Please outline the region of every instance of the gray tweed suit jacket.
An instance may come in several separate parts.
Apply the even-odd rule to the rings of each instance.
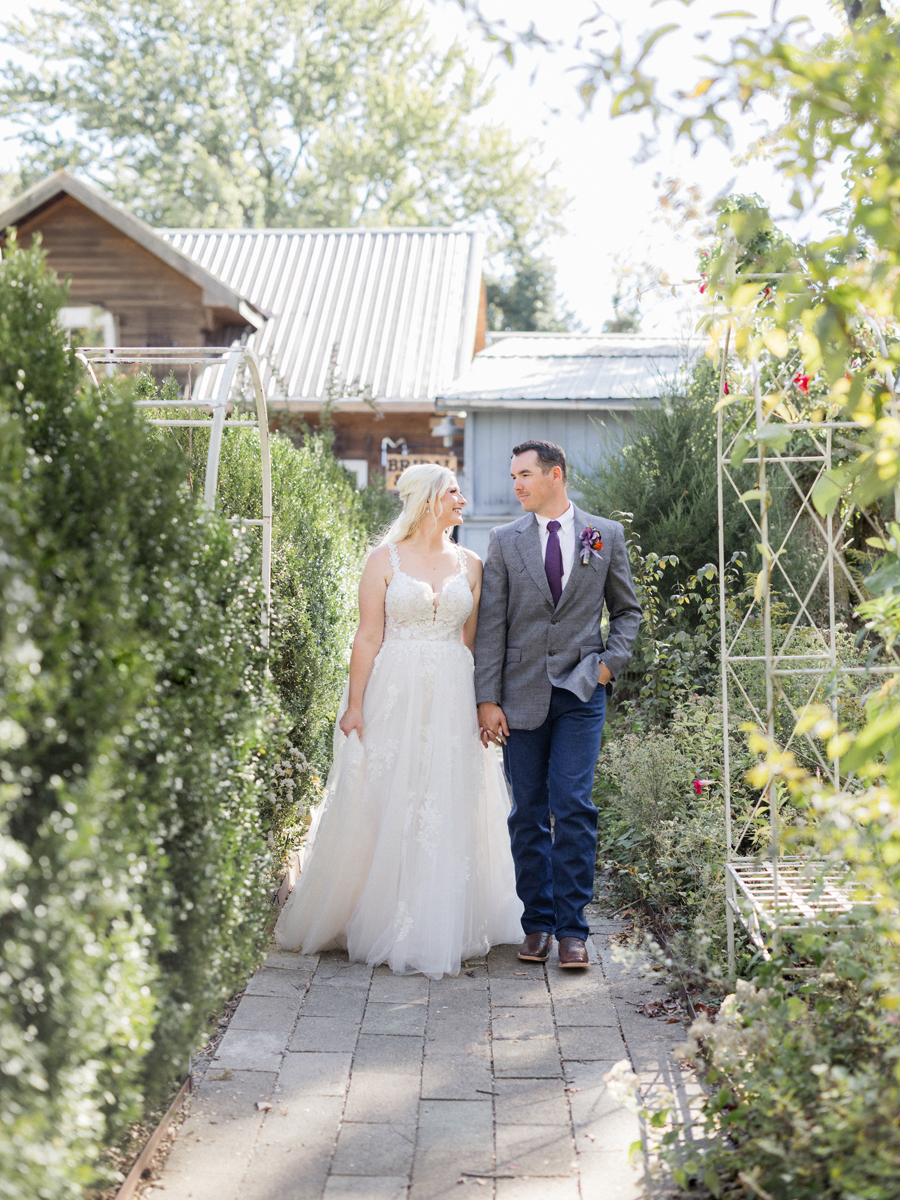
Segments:
[[[548,714],[553,686],[565,688],[586,702],[596,689],[601,660],[616,677],[627,664],[643,613],[636,597],[621,524],[589,514],[575,507],[576,556],[558,604],[554,609],[541,550],[539,526],[534,513],[492,530],[484,568],[475,651],[475,701],[500,703],[510,727],[526,730],[539,727]],[[581,563],[579,535],[589,524],[600,531],[603,543],[600,559],[592,556],[587,564]],[[600,632],[604,602],[609,614],[609,637],[605,646]]]

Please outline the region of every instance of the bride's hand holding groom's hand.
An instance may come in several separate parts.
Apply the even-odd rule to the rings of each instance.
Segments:
[[[499,745],[505,744],[509,734],[509,728],[504,712],[500,705],[490,702],[484,702],[478,705],[478,720],[482,743],[485,747],[492,742]]]

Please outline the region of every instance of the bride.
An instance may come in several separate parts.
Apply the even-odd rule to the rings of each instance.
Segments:
[[[408,467],[397,484],[403,508],[381,545],[368,557],[359,588],[360,621],[350,660],[349,684],[335,733],[334,759],[324,797],[312,821],[302,876],[280,915],[275,934],[279,947],[308,953],[346,947],[351,960],[388,964],[395,973],[456,974],[463,959],[485,954],[491,945],[521,941],[521,915],[506,824],[509,802],[500,763],[480,741],[473,685],[473,656],[482,570],[480,558],[456,546],[447,534],[462,522],[463,497],[452,472],[435,464]]]

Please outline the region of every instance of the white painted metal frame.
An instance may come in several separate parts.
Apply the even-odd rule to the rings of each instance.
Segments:
[[[238,429],[255,429],[259,433],[262,494],[262,519],[240,519],[242,524],[261,526],[261,570],[264,598],[262,618],[262,644],[268,648],[271,599],[271,574],[273,511],[268,415],[258,362],[253,352],[245,346],[236,343],[229,348],[189,347],[118,348],[82,347],[74,352],[97,384],[94,366],[139,365],[150,367],[196,366],[200,368],[193,390],[197,390],[200,380],[206,381],[217,371],[213,398],[201,401],[186,396],[177,400],[142,400],[134,402],[139,409],[211,409],[212,418],[151,418],[149,424],[170,428],[187,427],[210,429],[204,489],[204,503],[211,512],[215,510],[222,441],[225,432]],[[234,402],[232,392],[242,367],[247,371],[252,387],[256,412],[256,420],[228,419]]]
[[[836,759],[827,761],[816,736],[803,730],[803,721],[812,705],[827,704],[836,719],[842,682],[849,677],[900,673],[900,661],[865,667],[842,665],[837,653],[839,627],[836,598],[839,583],[856,602],[865,599],[841,552],[850,519],[859,514],[871,525],[873,534],[884,536],[868,514],[846,498],[832,516],[821,517],[811,501],[812,489],[823,474],[831,469],[835,440],[862,431],[863,426],[844,420],[803,421],[792,405],[802,397],[792,383],[801,367],[799,356],[765,360],[769,373],[765,398],[760,361],[740,364],[729,353],[731,331],[728,327],[720,360],[719,407],[717,429],[721,677],[723,716],[726,867],[725,874],[728,960],[732,973],[735,966],[735,918],[743,924],[764,958],[778,952],[786,932],[813,924],[824,929],[840,926],[853,906],[853,880],[820,862],[779,855],[781,799],[778,782],[770,779],[738,830],[733,824],[731,763],[728,733],[732,700],[739,699],[771,741],[776,741],[776,718],[791,730],[783,745],[811,770],[819,770],[837,789],[846,786]],[[724,496],[731,487],[752,518],[762,552],[762,588],[736,628],[729,628],[725,593]],[[776,546],[768,518],[769,494],[776,473],[786,478],[798,501],[797,514],[786,534]],[[739,366],[752,392],[753,404],[738,429],[726,437],[723,402],[727,404],[726,380],[729,366]],[[801,527],[814,534],[817,549],[812,582],[805,588],[789,574],[784,552]],[[777,649],[773,635],[773,582],[793,599],[797,613]],[[760,811],[769,812],[769,845],[765,860],[738,853]],[[730,460],[740,437],[750,437],[756,452],[744,461],[757,467],[756,488],[742,488]],[[759,711],[739,679],[740,663],[765,664],[765,711]],[[803,431],[813,444],[806,455],[783,453],[768,438],[777,432],[791,435]],[[739,654],[738,642],[752,618],[762,621],[764,654]],[[798,711],[785,691],[784,682],[792,677],[809,681],[808,695]],[[827,595],[827,621],[815,620],[810,610],[815,595]],[[814,629],[818,643],[811,650],[796,637],[800,628]],[[812,477],[802,483],[801,471]]]

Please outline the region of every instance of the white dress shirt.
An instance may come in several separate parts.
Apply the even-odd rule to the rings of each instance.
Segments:
[[[542,559],[546,564],[546,552],[549,535],[548,524],[551,519],[559,520],[560,528],[557,532],[561,549],[563,566],[562,587],[565,588],[575,560],[575,516],[574,507],[570,504],[566,511],[560,516],[556,518],[550,518],[535,514],[539,527]]]

